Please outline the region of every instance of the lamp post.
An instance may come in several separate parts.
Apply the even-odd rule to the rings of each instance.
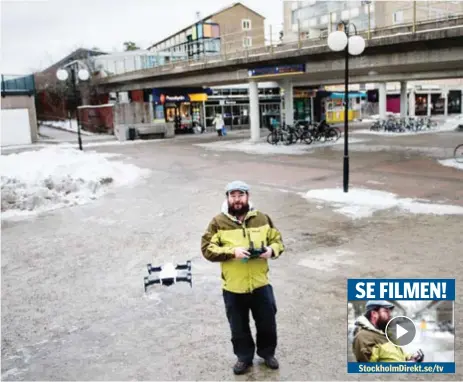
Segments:
[[[345,108],[344,113],[344,146],[343,179],[343,188],[345,193],[348,193],[349,177],[349,163],[348,140],[348,127],[349,93],[349,54],[354,55],[359,55],[365,50],[365,41],[362,36],[358,35],[355,25],[347,21],[341,21],[338,25],[338,30],[330,33],[327,41],[329,48],[333,51],[339,52],[344,50],[345,54],[345,81],[344,104]],[[352,26],[354,29],[354,34],[350,35],[349,31]]]
[[[77,98],[76,73],[76,69],[72,66],[76,61],[70,63],[57,70],[56,75],[59,81],[65,82],[69,77],[69,72],[65,68],[69,67],[69,70],[71,74],[71,84],[72,88],[74,109],[76,116],[77,126],[77,130],[79,149],[83,151],[82,145],[81,132],[78,114]],[[80,80],[85,81],[89,79],[90,75],[88,70],[84,68],[85,69],[79,69],[77,75]]]

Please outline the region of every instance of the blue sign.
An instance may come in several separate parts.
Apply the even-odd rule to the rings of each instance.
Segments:
[[[349,301],[358,300],[455,300],[455,279],[348,279],[347,288],[348,293],[347,298]]]
[[[388,373],[408,373],[439,374],[455,373],[456,365],[454,362],[424,362],[420,363],[402,362],[361,363],[348,362],[348,373],[359,373],[368,374],[379,373],[383,374]]]
[[[272,76],[276,76],[288,74],[300,74],[305,72],[305,64],[290,64],[286,65],[281,65],[277,66],[256,68],[248,70],[249,77]]]

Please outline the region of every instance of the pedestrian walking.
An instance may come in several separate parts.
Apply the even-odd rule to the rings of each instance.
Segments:
[[[212,123],[214,125],[217,132],[218,136],[222,136],[224,134],[222,134],[224,126],[224,121],[221,114],[217,114],[214,119]]]

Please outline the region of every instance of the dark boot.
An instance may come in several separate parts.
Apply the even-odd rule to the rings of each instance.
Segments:
[[[275,370],[279,368],[279,364],[276,358],[274,357],[269,357],[265,359],[265,362],[266,366],[270,368]]]
[[[245,374],[252,365],[252,362],[246,362],[238,360],[235,364],[233,368],[233,371],[235,375]]]

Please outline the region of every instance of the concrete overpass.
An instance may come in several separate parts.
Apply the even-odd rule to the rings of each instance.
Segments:
[[[326,85],[343,83],[344,71],[344,62],[343,53],[331,52],[324,39],[303,41],[300,48],[292,43],[283,45],[277,48],[251,55],[243,52],[240,57],[216,57],[204,62],[181,62],[165,66],[130,72],[93,81],[103,92],[136,90],[162,87],[207,86],[243,83],[250,80],[248,70],[253,68],[289,64],[305,64],[305,73],[290,77],[294,85]],[[366,41],[366,48],[362,55],[350,58],[350,82],[355,83],[453,78],[463,77],[463,15],[452,19],[422,23],[416,31],[411,30],[411,26],[402,26],[379,32]],[[373,76],[369,75],[373,70],[378,73]],[[283,77],[273,77],[272,80],[279,80]]]

